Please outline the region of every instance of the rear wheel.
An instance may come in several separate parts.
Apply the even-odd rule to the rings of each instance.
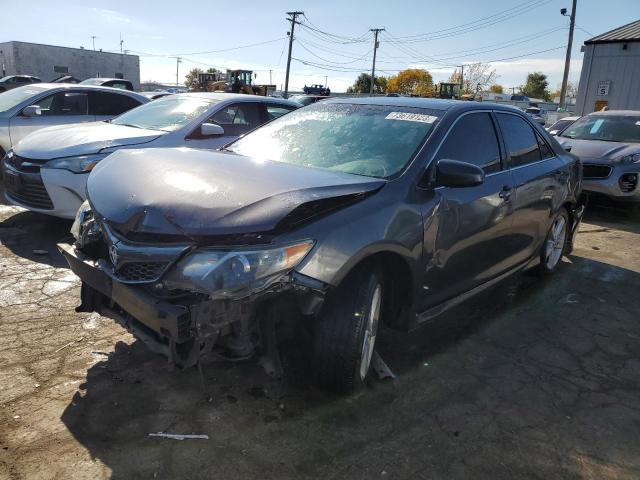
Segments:
[[[312,366],[315,378],[319,386],[342,393],[350,394],[360,389],[368,379],[381,314],[384,289],[381,273],[376,269],[366,268],[357,271],[345,279],[327,302],[317,322],[314,343]]]
[[[543,274],[551,274],[557,269],[566,247],[569,229],[569,217],[566,209],[562,208],[555,217],[553,221],[540,254],[541,270]]]

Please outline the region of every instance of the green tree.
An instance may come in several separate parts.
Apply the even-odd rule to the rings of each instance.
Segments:
[[[525,85],[521,89],[521,93],[531,98],[536,98],[545,100],[549,100],[550,94],[547,89],[548,85],[547,76],[540,72],[528,73]]]
[[[429,97],[433,96],[434,89],[432,76],[429,72],[423,69],[407,69],[400,72],[396,75],[389,78],[387,85],[387,91],[390,93],[397,93],[407,95],[415,95],[425,97]]]
[[[494,84],[489,87],[489,91],[493,93],[502,94],[504,93],[504,89],[502,85],[498,84]]]
[[[366,73],[361,73],[358,77],[352,86],[348,87],[346,92],[351,94],[360,93],[369,93],[371,84],[371,75]],[[374,93],[381,94],[386,93],[387,89],[387,78],[382,76],[382,77],[375,76],[375,80],[374,89]]]

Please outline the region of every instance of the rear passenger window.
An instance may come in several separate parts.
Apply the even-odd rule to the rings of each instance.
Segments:
[[[489,113],[481,112],[465,115],[457,122],[446,138],[437,155],[435,160],[450,159],[471,163],[483,168],[486,173],[501,171],[499,146],[493,122]]]
[[[90,97],[90,113],[99,116],[116,116],[140,105],[139,101],[127,95],[109,92],[91,92]]]
[[[510,157],[511,167],[516,167],[539,161],[542,159],[537,137],[530,125],[523,119],[516,115],[498,113],[497,117],[507,148]]]

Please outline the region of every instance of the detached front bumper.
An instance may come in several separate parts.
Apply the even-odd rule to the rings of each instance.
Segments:
[[[114,310],[110,308],[102,308],[109,304],[114,303],[131,317],[129,327],[141,336],[148,337],[150,333],[156,336],[160,341],[180,343],[186,342],[192,338],[192,313],[189,307],[162,301],[145,292],[142,288],[124,284],[115,281],[98,267],[96,263],[68,244],[58,244],[58,248],[72,270],[83,281],[82,306],[87,310],[94,310],[109,316]],[[94,292],[101,294],[107,300],[106,304],[96,300]],[[95,292],[87,291],[85,285],[89,287]]]

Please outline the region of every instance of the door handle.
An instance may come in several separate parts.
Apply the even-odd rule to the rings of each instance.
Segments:
[[[502,190],[499,193],[499,197],[508,202],[513,192],[513,189],[507,186],[503,186]]]

